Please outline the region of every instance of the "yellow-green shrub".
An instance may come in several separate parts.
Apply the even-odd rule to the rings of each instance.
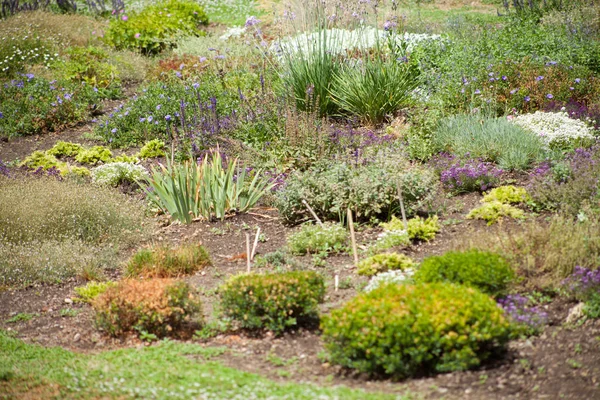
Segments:
[[[145,332],[161,336],[175,333],[183,324],[192,320],[201,310],[201,302],[187,283],[169,279],[153,279],[144,281],[130,280],[120,281],[117,286],[109,288],[91,303],[96,312],[95,321],[98,327],[114,337],[130,331]]]
[[[424,219],[418,216],[407,221],[408,235],[409,239],[414,240],[421,240],[428,241],[435,238],[435,234],[439,232],[440,228],[437,215]],[[385,231],[399,231],[404,230],[404,225],[403,221],[392,215],[392,219],[388,222],[379,225],[384,228]]]
[[[422,372],[443,372],[469,369],[477,366],[496,351],[502,349],[509,339],[510,325],[493,299],[475,289],[447,283],[412,285],[385,285],[366,294],[359,295],[341,308],[322,318],[321,326],[326,347],[333,362],[362,372],[383,374],[399,377],[406,377]]]
[[[136,254],[132,257],[127,265],[127,276],[139,276],[159,278],[168,278],[191,274],[211,264],[208,254],[203,246],[196,244],[188,244],[174,248],[170,248],[166,246],[158,246],[138,250]]]
[[[517,204],[526,202],[531,199],[527,192],[524,188],[516,187],[512,185],[508,185],[506,186],[502,186],[492,189],[488,193],[484,195],[483,202],[492,202],[497,201],[501,203],[508,204]]]
[[[392,253],[382,253],[370,257],[361,261],[358,265],[357,274],[362,275],[370,276],[391,270],[405,270],[409,268],[413,268],[416,264],[413,260],[404,254]]]
[[[99,162],[108,163],[112,157],[112,152],[107,148],[103,146],[93,146],[93,148],[85,149],[79,152],[75,158],[76,161],[82,164],[91,164],[93,165]]]
[[[46,152],[46,154],[57,157],[63,157],[61,156],[70,157],[75,157],[79,152],[83,150],[83,148],[80,144],[62,141],[58,141],[53,147]]]
[[[254,274],[237,275],[228,280],[219,290],[221,305],[224,315],[238,321],[243,328],[252,329],[267,329],[279,334],[289,327],[300,325],[306,320],[318,316],[318,304],[324,300],[325,286],[323,277],[312,271],[293,271],[289,272],[260,275]]]
[[[111,281],[105,282],[101,282],[91,281],[84,286],[76,287],[74,290],[78,297],[73,300],[88,303],[90,303],[100,295],[104,293],[107,289],[111,287],[116,286],[116,283]]]
[[[511,205],[499,202],[500,201],[492,201],[490,202],[485,202],[482,206],[472,209],[467,216],[468,219],[482,219],[486,221],[489,226],[499,221],[504,217],[509,217],[517,219],[521,219],[524,218],[524,211]]]
[[[165,151],[166,146],[164,142],[158,139],[155,139],[148,142],[142,147],[136,157],[143,159],[161,157],[165,156]]]

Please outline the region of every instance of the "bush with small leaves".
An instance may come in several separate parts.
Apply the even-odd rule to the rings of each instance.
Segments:
[[[186,323],[197,317],[196,322],[201,322],[201,302],[189,285],[185,282],[168,279],[152,279],[143,281],[131,280],[120,281],[117,286],[109,288],[91,303],[96,312],[95,321],[98,327],[113,336],[119,336],[125,333],[134,331],[151,333],[161,337],[174,334]]]
[[[47,154],[41,151],[34,151],[20,163],[20,166],[24,166],[28,168],[33,169],[42,168],[43,170],[47,170],[51,168],[59,168],[62,164],[55,156]]]
[[[490,202],[485,202],[482,206],[472,209],[467,216],[468,219],[482,219],[486,221],[488,225],[491,225],[498,222],[504,217],[509,217],[517,219],[524,219],[524,211],[511,205],[503,203],[499,201],[492,201]]]
[[[395,253],[382,253],[370,257],[361,261],[358,265],[357,273],[360,275],[370,276],[385,272],[392,270],[405,270],[413,268],[416,264],[411,258],[403,254]]]
[[[267,329],[279,334],[288,328],[302,325],[305,321],[318,317],[318,305],[324,300],[325,290],[325,284],[322,276],[312,271],[291,271],[291,272],[268,274],[263,275],[251,274],[237,275],[228,280],[219,290],[221,305],[224,315],[238,322],[242,328],[251,329]]]
[[[495,297],[504,294],[516,276],[513,269],[503,257],[495,253],[473,249],[465,252],[448,252],[440,256],[431,256],[424,259],[415,275],[415,281],[424,283],[441,282],[449,282],[477,288],[483,292]]]
[[[82,164],[89,164],[94,165],[100,162],[106,163],[110,161],[112,157],[112,152],[107,148],[103,146],[93,146],[92,148],[86,149],[79,152],[75,158],[76,161]]]
[[[139,158],[136,156],[129,156],[125,154],[122,154],[122,155],[115,157],[111,159],[111,162],[118,163],[116,162],[123,163],[127,163],[134,164],[138,162],[139,162]]]
[[[434,238],[437,232],[439,232],[440,228],[437,215],[424,219],[418,216],[407,221],[408,231],[408,237],[412,240],[421,240],[428,241]],[[400,231],[404,229],[404,222],[393,215],[390,222],[380,224],[384,229],[386,231]]]
[[[321,225],[305,224],[296,232],[289,236],[288,241],[288,247],[293,254],[319,253],[322,252],[340,252],[345,249],[348,237],[348,232],[343,226],[336,224],[331,224],[327,223],[322,226]]]
[[[74,298],[74,302],[75,301],[90,303],[100,295],[104,293],[107,289],[111,287],[116,286],[116,282],[109,281],[105,282],[101,282],[91,281],[84,286],[76,287],[74,290],[78,297]]]
[[[46,152],[48,155],[56,157],[73,157],[77,156],[79,152],[83,151],[83,147],[80,144],[62,141],[58,141],[53,147]]]
[[[166,156],[165,155],[165,151],[166,146],[164,142],[158,139],[154,139],[146,143],[140,150],[140,151],[136,156],[142,159],[162,157]]]
[[[484,195],[483,202],[489,202],[497,201],[505,204],[515,204],[524,203],[530,200],[530,197],[527,192],[524,188],[516,187],[512,185],[505,186],[501,186],[493,189]]]
[[[127,265],[126,270],[127,275],[131,277],[141,276],[145,277],[162,278],[178,277],[192,274],[210,265],[211,263],[208,253],[203,246],[196,244],[186,244],[175,248],[171,248],[164,246],[158,246],[150,248],[141,249],[132,257]]]
[[[389,284],[360,295],[322,319],[323,338],[331,359],[334,363],[366,373],[384,374],[399,378],[409,377],[422,372],[444,372],[465,370],[476,367],[493,354],[502,350],[510,338],[510,324],[506,319],[502,310],[493,299],[476,289],[447,283],[431,283],[433,284],[400,285]]]
[[[135,183],[143,180],[148,177],[148,173],[144,167],[140,165],[137,165],[125,162],[110,162],[110,163],[99,166],[95,168],[91,171],[92,181],[93,182],[100,185],[117,186],[123,183]]]

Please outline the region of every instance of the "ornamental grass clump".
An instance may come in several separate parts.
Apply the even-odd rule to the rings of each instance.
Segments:
[[[346,249],[348,237],[348,230],[339,224],[326,223],[322,225],[310,224],[304,224],[299,230],[288,237],[287,244],[291,253],[300,255],[308,253],[311,254],[320,253],[341,252]]]
[[[318,304],[323,303],[325,292],[325,284],[322,276],[312,271],[294,271],[290,272],[259,275],[255,274],[238,275],[231,278],[219,289],[219,293],[223,314],[237,322],[244,329],[266,329],[279,334],[289,328],[303,325],[307,322],[318,317]]]
[[[424,259],[415,275],[415,281],[427,283],[438,282],[449,282],[476,288],[489,295],[496,297],[505,293],[509,286],[514,281],[515,275],[513,269],[506,259],[498,254],[474,249],[463,252],[448,252],[441,256],[431,256]]]
[[[413,268],[416,264],[411,258],[403,254],[395,253],[383,253],[369,257],[361,261],[358,265],[357,273],[360,275],[371,276],[392,270],[407,270]]]
[[[95,318],[96,326],[110,335],[118,337],[128,332],[133,332],[154,334],[160,337],[181,334],[180,330],[186,324],[194,322],[197,324],[202,322],[201,310],[201,302],[190,286],[186,282],[167,279],[151,279],[142,281],[132,280],[126,280],[119,282],[116,286],[108,288],[105,292],[92,301],[92,305],[96,313]]]
[[[164,212],[170,215],[172,219],[188,224],[194,219],[201,218],[208,220],[215,218],[223,220],[231,212],[246,212],[258,202],[262,196],[270,190],[275,184],[267,177],[262,175],[260,171],[254,171],[254,176],[250,177],[246,169],[239,166],[237,159],[227,162],[225,166],[219,151],[214,151],[211,157],[204,157],[202,161],[198,163],[187,161],[179,165],[168,159],[166,166],[152,167],[148,182],[150,187],[147,191],[147,197]]]
[[[208,253],[202,245],[196,244],[186,244],[173,248],[162,246],[155,246],[138,250],[129,261],[126,267],[126,274],[131,277],[173,278],[192,274],[212,264]]]
[[[510,337],[510,324],[506,319],[502,310],[493,299],[476,289],[447,283],[432,283],[413,285],[385,285],[368,293],[358,295],[344,306],[323,317],[321,325],[325,347],[334,363],[370,374],[383,374],[399,378],[409,377],[421,373],[460,371],[476,367],[492,355],[503,350]]]

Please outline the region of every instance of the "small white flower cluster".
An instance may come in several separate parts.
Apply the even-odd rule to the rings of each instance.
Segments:
[[[124,162],[115,162],[102,165],[95,168],[91,171],[92,181],[97,184],[102,185],[118,186],[121,182],[128,182],[133,183],[137,181],[145,179],[148,175],[146,169],[142,166]]]
[[[511,119],[512,122],[526,130],[540,136],[548,147],[560,149],[570,146],[577,142],[595,140],[594,129],[581,120],[570,118],[567,113],[563,111],[557,112],[548,112],[536,111],[536,113],[520,115]]]
[[[47,69],[53,61],[58,59],[58,53],[51,54],[49,50],[43,46],[37,47],[32,49],[24,50],[21,49],[15,45],[12,45],[12,54],[8,55],[2,60],[0,60],[0,69],[3,73],[10,69],[13,62],[37,63],[42,63]]]
[[[384,45],[391,34],[398,45],[405,45],[408,52],[412,51],[416,47],[421,43],[443,39],[440,35],[419,34],[415,33],[393,34],[384,30],[379,30],[372,27],[368,27],[363,29],[349,30],[333,28],[323,32],[304,33],[293,37],[287,37],[274,43],[270,49],[278,55],[293,54],[300,52],[306,54],[311,50],[318,50],[319,42],[325,37],[327,41],[327,50],[333,54],[342,54],[348,51],[357,50],[366,50],[376,47],[378,43]]]
[[[363,291],[369,292],[385,284],[391,284],[389,283],[399,284],[410,283],[415,272],[414,269],[407,269],[405,270],[393,270],[385,272],[380,273],[374,276],[369,282]]]
[[[233,26],[235,27],[228,28],[226,32],[218,38],[221,40],[226,41],[231,38],[239,38],[243,36],[246,32],[246,28],[244,27],[239,27]]]

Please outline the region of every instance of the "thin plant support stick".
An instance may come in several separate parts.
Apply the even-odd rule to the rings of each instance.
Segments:
[[[322,227],[324,227],[323,223],[322,222],[311,207],[310,206],[307,201],[303,199],[302,202],[307,208],[314,218],[318,224]]]
[[[400,182],[398,180],[397,186],[398,198],[400,203],[401,213],[403,221],[405,231],[409,232],[408,231],[408,225],[404,206],[403,197],[402,195]]]
[[[253,260],[255,255],[259,239],[261,229],[258,226],[257,230],[251,253],[251,255],[250,259]]]
[[[358,267],[358,262],[359,264],[358,255],[356,242],[352,214],[351,210],[348,207],[347,211],[348,225],[349,226],[351,239],[354,258],[354,265],[357,269]]]
[[[250,273],[251,267],[251,262],[250,243],[250,237],[248,233],[246,233],[246,244],[247,258],[246,256],[247,262],[247,273]]]
[[[336,274],[334,278],[334,291],[336,291],[337,293],[339,286],[339,275]]]

